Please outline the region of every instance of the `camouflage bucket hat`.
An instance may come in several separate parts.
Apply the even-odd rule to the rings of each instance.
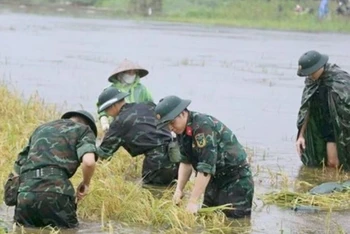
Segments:
[[[165,126],[171,121],[175,119],[180,113],[188,107],[191,102],[190,100],[182,99],[176,96],[168,96],[160,100],[155,109],[156,114],[159,121],[158,125],[157,123],[157,128],[161,128]]]
[[[149,72],[148,71],[137,64],[125,59],[117,68],[113,73],[108,79],[109,82],[112,82],[117,79],[119,74],[127,71],[134,70],[135,70],[140,78],[147,76]]]
[[[106,110],[109,107],[115,103],[116,103],[122,100],[131,94],[122,92],[116,88],[114,87],[109,87],[105,89],[104,89],[102,93],[99,95],[98,100],[98,105],[100,105],[98,109],[99,112]]]
[[[298,62],[298,70],[297,75],[302,77],[304,76],[308,76],[315,72],[324,66],[328,61],[328,56],[324,54],[320,54],[319,52],[312,50],[303,54],[300,58]]]
[[[66,112],[66,113],[62,115],[61,119],[68,119],[74,116],[79,116],[85,119],[93,132],[94,132],[95,136],[97,136],[97,128],[96,126],[94,117],[88,112],[84,110],[78,110],[76,111],[72,111]]]

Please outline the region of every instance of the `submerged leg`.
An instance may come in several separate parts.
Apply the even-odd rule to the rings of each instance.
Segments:
[[[337,147],[335,142],[327,142],[327,166],[337,168],[339,165],[339,161],[338,156]]]

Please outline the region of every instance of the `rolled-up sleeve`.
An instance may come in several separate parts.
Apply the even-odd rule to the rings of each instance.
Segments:
[[[91,129],[87,129],[81,137],[77,144],[76,151],[78,157],[80,161],[82,161],[82,157],[87,153],[95,153],[95,155],[97,151],[96,146],[96,138],[94,134]],[[97,161],[97,158],[96,159]]]

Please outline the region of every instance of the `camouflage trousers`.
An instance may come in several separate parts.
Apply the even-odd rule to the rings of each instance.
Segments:
[[[230,204],[233,209],[223,211],[227,217],[236,218],[241,218],[246,217],[251,215],[251,211],[252,203],[254,192],[254,184],[251,171],[248,165],[244,167],[239,169],[237,176],[227,175],[226,178],[212,178],[207,187],[205,193],[203,205],[208,207],[217,206],[226,204]]]
[[[145,153],[145,158],[143,162],[142,171],[143,183],[147,184],[156,185],[169,185],[173,183],[177,178],[179,164],[170,162],[167,152],[166,146],[162,146],[154,149]]]
[[[78,226],[78,222],[76,214],[76,205],[74,201],[74,197],[56,193],[42,192],[22,192],[18,194],[17,200],[17,204],[15,210],[15,214],[14,219],[17,223],[26,227],[43,227],[48,226],[62,228],[73,228]]]

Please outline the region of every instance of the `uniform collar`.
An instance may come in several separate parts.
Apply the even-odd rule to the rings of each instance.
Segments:
[[[120,113],[129,109],[134,103],[126,103],[121,107],[120,112]]]
[[[326,78],[327,77],[327,73],[330,69],[331,65],[330,63],[326,63],[328,64],[324,65],[324,70],[322,74],[320,76],[318,80],[323,79],[321,78]]]

